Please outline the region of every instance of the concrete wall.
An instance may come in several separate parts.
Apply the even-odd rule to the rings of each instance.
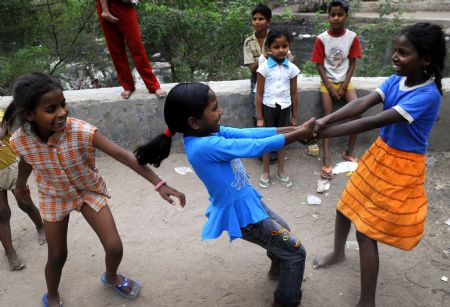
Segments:
[[[121,87],[90,90],[69,91],[63,92],[71,110],[71,115],[84,120],[98,127],[100,131],[115,142],[131,150],[162,132],[165,127],[163,116],[164,101],[146,92],[144,88],[139,88],[128,101],[120,98]],[[252,127],[252,110],[249,100],[249,80],[244,80],[213,82],[208,83],[217,95],[220,105],[224,110],[221,124],[236,127]],[[318,91],[320,79],[316,77],[299,77],[298,83],[299,89],[299,121],[303,122],[314,116],[319,118],[322,112],[321,110],[320,95]],[[433,131],[430,140],[431,150],[450,151],[450,79],[444,79],[444,87],[447,92],[444,95],[439,118]],[[351,79],[356,88],[358,95],[365,95],[378,86],[385,78],[355,78]],[[372,142],[376,136],[377,131],[372,131],[361,134],[358,139],[358,144]],[[0,97],[0,108],[6,108],[12,97]],[[175,149],[179,151],[182,147],[178,136],[175,140]],[[373,114],[381,110],[381,105],[370,110],[367,114]],[[176,84],[163,84],[164,89],[169,90]],[[334,143],[344,143],[347,138],[338,138]]]

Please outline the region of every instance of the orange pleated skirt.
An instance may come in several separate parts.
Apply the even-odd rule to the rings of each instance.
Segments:
[[[398,150],[390,147],[379,136],[361,159],[355,172],[351,177],[345,188],[337,205],[337,209],[353,222],[358,231],[375,240],[404,250],[410,250],[418,244],[423,235],[427,209],[427,200],[424,186],[425,176],[425,155]]]

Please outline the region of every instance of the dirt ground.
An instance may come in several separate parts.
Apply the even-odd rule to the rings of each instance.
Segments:
[[[79,213],[71,214],[68,239],[69,256],[63,272],[60,290],[65,306],[270,306],[276,283],[266,278],[269,262],[263,249],[238,239],[230,244],[226,234],[214,241],[200,241],[201,227],[205,220],[204,212],[208,204],[206,190],[194,174],[180,175],[173,170],[176,166],[189,166],[184,155],[175,153],[157,171],[164,179],[187,195],[188,203],[183,211],[166,204],[146,181],[110,158],[99,158],[96,163],[109,185],[112,196],[110,203],[124,246],[124,255],[120,272],[143,283],[140,295],[135,301],[123,299],[102,285],[99,278],[104,269],[104,253],[98,239]],[[317,158],[306,156],[305,150],[288,150],[287,168],[295,184],[289,190],[275,182],[267,191],[262,191],[266,202],[289,222],[294,233],[303,240],[307,254],[302,306],[354,306],[359,296],[359,253],[352,242],[356,241],[353,230],[349,237],[346,261],[332,268],[313,270],[310,265],[314,257],[330,250],[332,246],[336,202],[348,178],[344,174],[336,175],[328,192],[319,196],[315,191],[320,162]],[[428,162],[427,188],[429,199],[429,208],[425,236],[419,245],[408,253],[385,245],[380,246],[380,269],[377,292],[377,306],[450,306],[450,282],[441,281],[442,276],[450,277],[450,227],[444,223],[450,218],[449,191],[450,152],[430,152]],[[39,246],[32,223],[10,197],[12,210],[12,231],[16,250],[26,263],[26,268],[18,272],[9,271],[5,255],[0,255],[0,306],[40,306],[40,300],[46,289],[43,271],[47,253],[46,246]],[[255,187],[261,170],[260,163],[254,159],[244,161]],[[307,205],[306,198],[309,193],[317,195],[322,199],[322,205]],[[30,179],[34,200],[38,200],[35,185]],[[335,152],[335,163],[339,161]]]

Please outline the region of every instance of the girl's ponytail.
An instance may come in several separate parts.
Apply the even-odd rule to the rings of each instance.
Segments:
[[[168,127],[164,132],[156,137],[146,144],[139,147],[135,149],[134,153],[136,157],[139,164],[144,165],[148,163],[156,167],[159,167],[162,161],[169,156],[172,143],[172,138],[173,134]]]
[[[148,163],[158,168],[162,161],[169,156],[172,142],[172,137],[176,132],[183,133],[189,131],[190,127],[187,120],[191,117],[202,118],[203,112],[207,106],[210,96],[215,94],[209,90],[209,86],[201,83],[180,83],[170,90],[166,98],[164,106],[164,119],[168,127],[165,131],[146,144],[137,148],[134,152],[139,164],[143,165]]]

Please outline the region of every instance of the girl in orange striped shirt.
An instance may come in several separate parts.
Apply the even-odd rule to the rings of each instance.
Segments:
[[[48,293],[44,294],[42,301],[44,306],[62,306],[58,290],[63,267],[67,257],[67,234],[70,211],[79,210],[98,236],[105,250],[106,272],[101,275],[101,281],[126,298],[133,298],[137,296],[140,288],[139,282],[128,279],[116,273],[122,258],[123,248],[113,217],[107,203],[109,196],[105,183],[95,166],[95,149],[99,149],[130,168],[153,184],[162,198],[173,204],[172,196],[177,197],[183,207],[186,199],[183,194],[170,187],[154,173],[150,167],[139,165],[133,154],[114,143],[103,135],[93,126],[75,118],[68,117],[68,110],[60,83],[51,77],[41,73],[33,73],[19,78],[15,83],[13,89],[13,100],[8,109],[13,110],[12,121],[16,120],[20,127],[11,137],[11,145],[20,157],[19,168],[16,190],[18,195],[25,195],[27,178],[34,169],[40,197],[40,210],[44,220],[44,226],[48,244],[48,259],[45,270]]]

